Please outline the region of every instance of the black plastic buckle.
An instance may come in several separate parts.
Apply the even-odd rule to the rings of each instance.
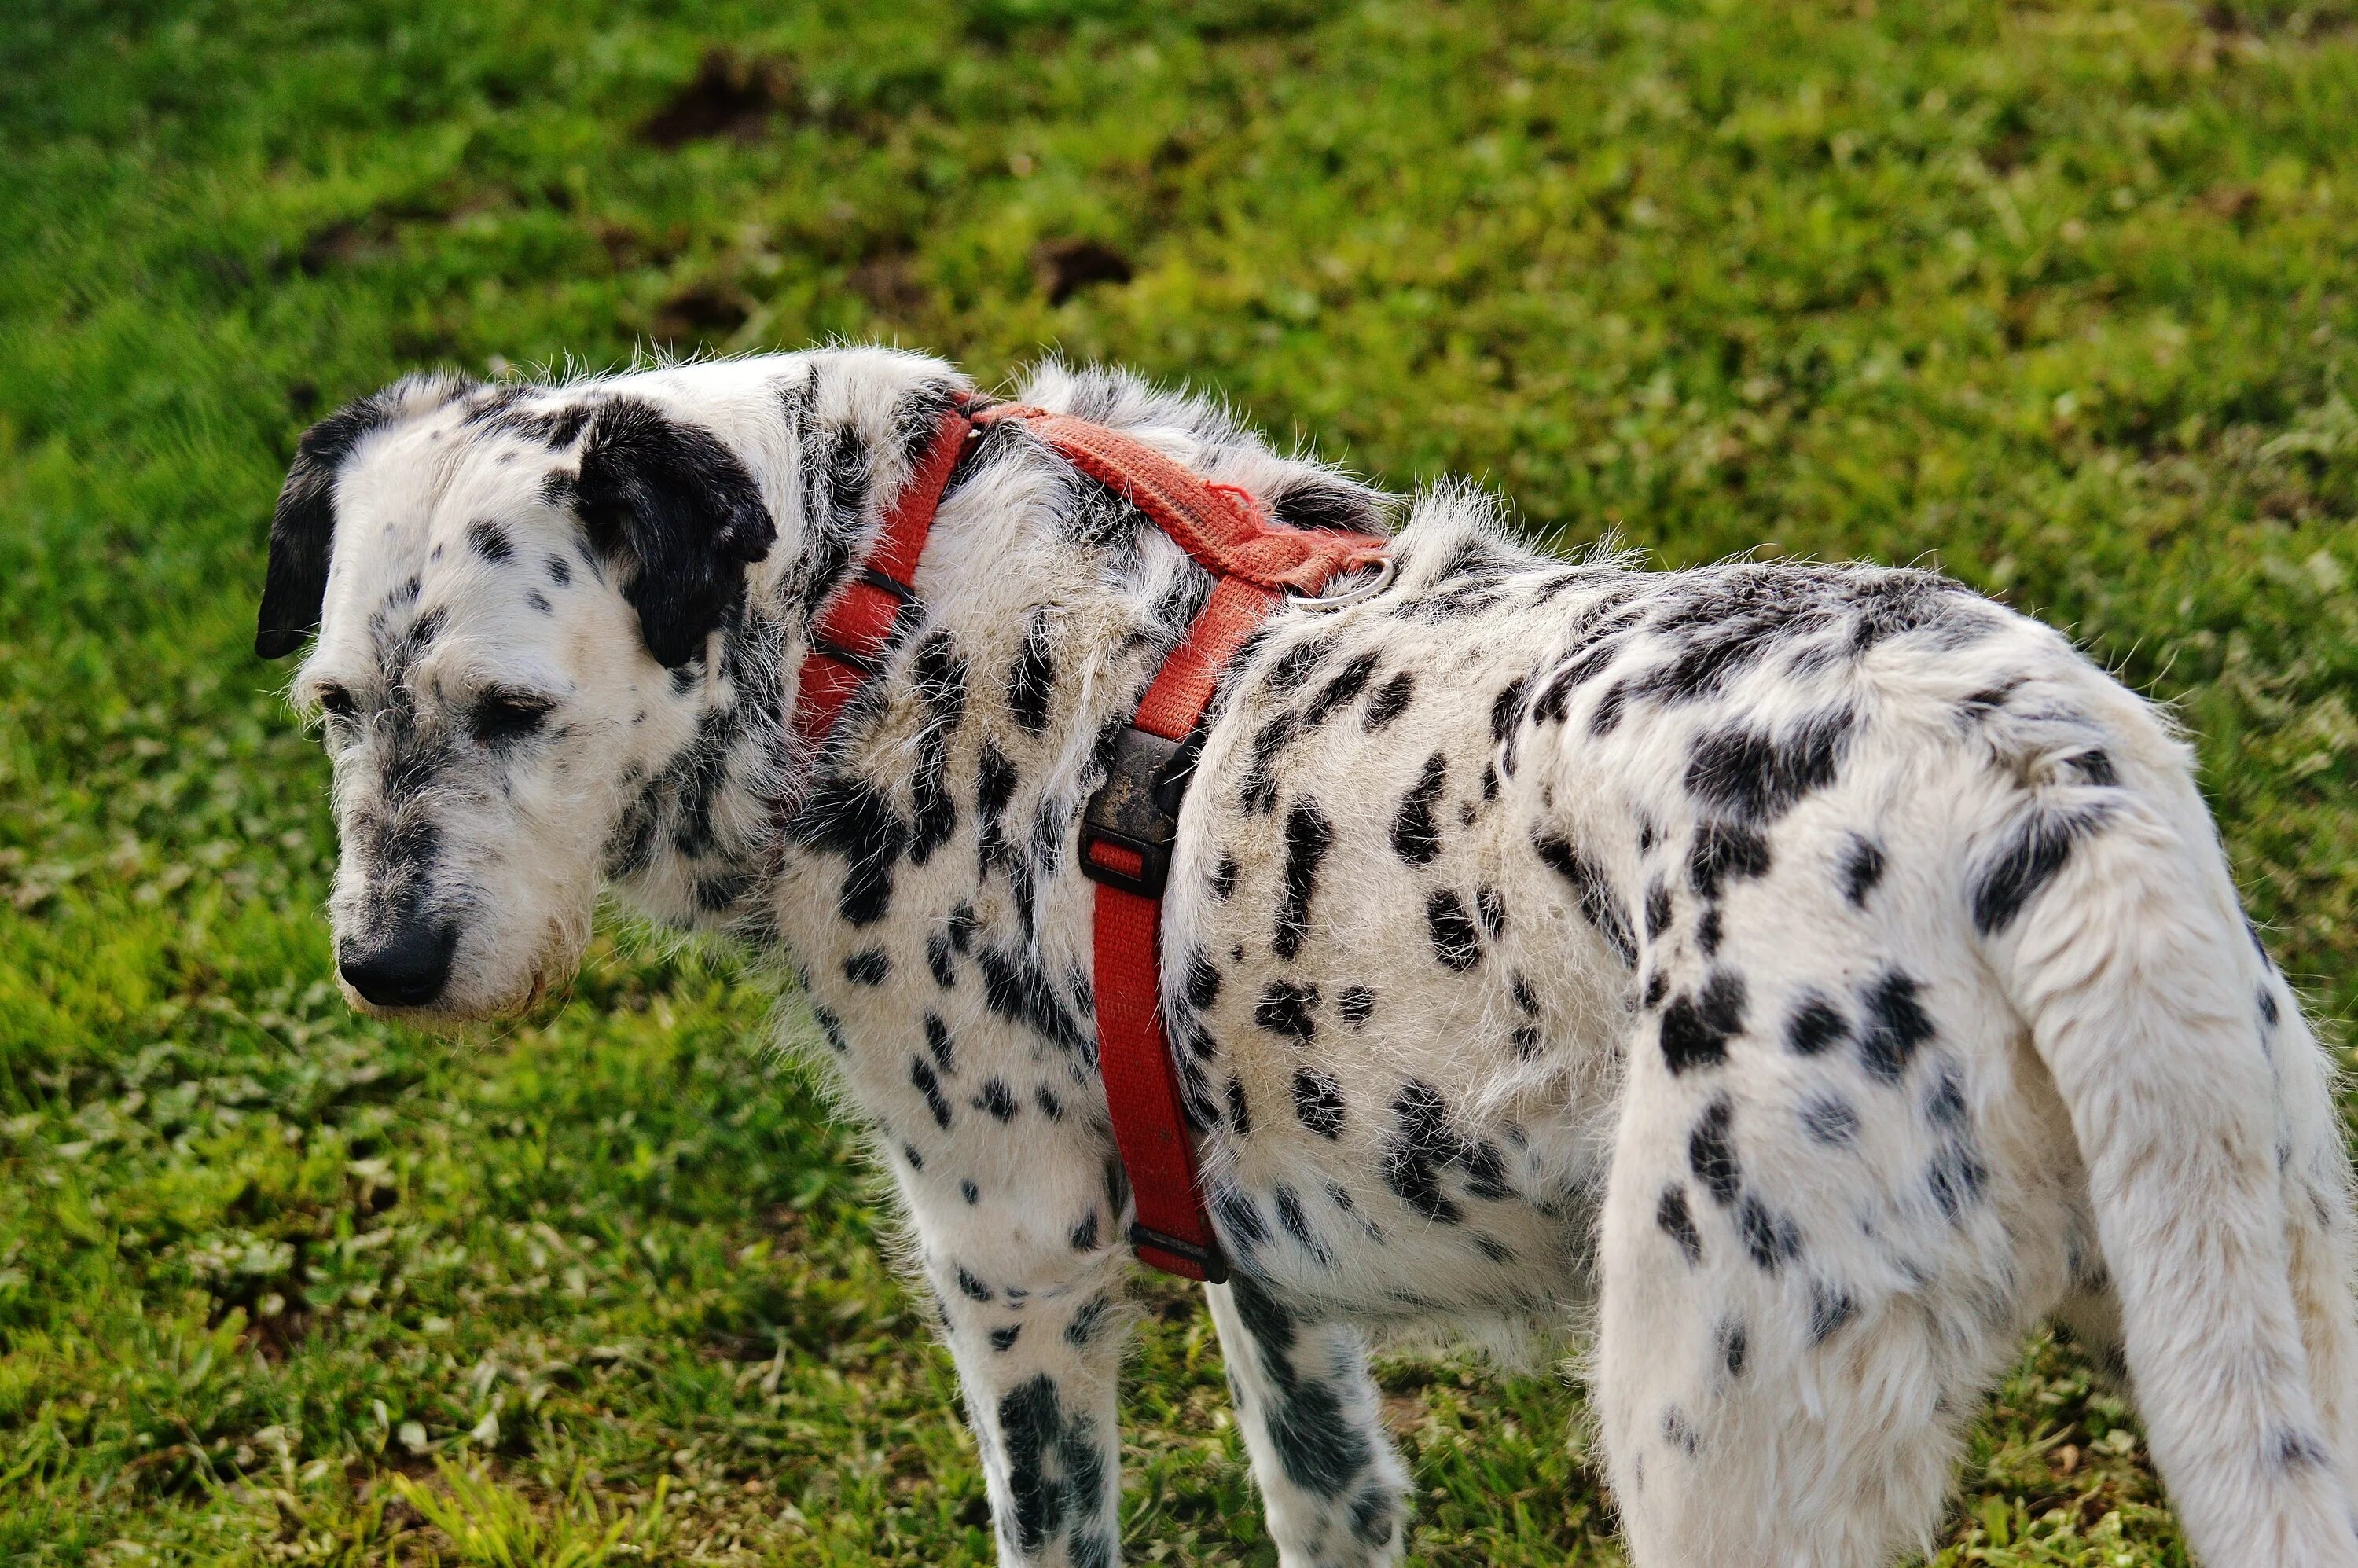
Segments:
[[[1080,832],[1081,868],[1091,880],[1146,898],[1159,898],[1166,885],[1180,806],[1202,743],[1201,730],[1193,731],[1184,740],[1175,741],[1127,724],[1116,738],[1106,780],[1090,800],[1084,814]],[[1140,870],[1135,875],[1099,863],[1090,851],[1099,842],[1130,851],[1140,859]]]
[[[1225,1258],[1216,1244],[1208,1249],[1134,1222],[1130,1228],[1129,1238],[1133,1252],[1149,1248],[1183,1260],[1199,1270],[1202,1281],[1208,1284],[1225,1284],[1231,1277]]]

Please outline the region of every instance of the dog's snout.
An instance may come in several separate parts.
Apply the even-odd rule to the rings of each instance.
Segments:
[[[343,979],[368,1001],[380,1007],[414,1008],[431,1004],[441,995],[449,978],[456,934],[454,928],[418,922],[403,923],[371,942],[344,942],[339,951],[339,967]]]

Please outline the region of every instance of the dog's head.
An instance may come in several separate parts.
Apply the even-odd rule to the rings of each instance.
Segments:
[[[295,652],[316,627],[319,641],[292,684],[297,704],[319,714],[333,764],[341,856],[330,904],[340,975],[352,1001],[373,1011],[453,1021],[513,1012],[569,979],[586,942],[606,850],[631,789],[694,739],[711,676],[713,637],[742,606],[749,571],[777,542],[771,501],[731,441],[724,395],[719,421],[686,419],[664,406],[661,379],[635,394],[627,384],[558,390],[490,388],[447,376],[421,376],[352,405],[304,435],[276,505],[256,650],[267,658]]]

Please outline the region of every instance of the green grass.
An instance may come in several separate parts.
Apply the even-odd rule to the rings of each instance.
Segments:
[[[265,516],[297,431],[315,415],[418,363],[616,362],[647,341],[735,348],[871,335],[941,349],[992,380],[1049,346],[1197,383],[1394,484],[1470,471],[1511,494],[1534,535],[1575,544],[1612,526],[1675,564],[1741,549],[1925,558],[2058,623],[2190,721],[2239,874],[2277,953],[2337,1028],[2358,997],[2358,13],[2348,4],[1429,4],[1401,0],[949,0],[925,6],[654,0],[50,0],[0,15],[0,1562],[986,1563],[982,1489],[946,1364],[879,1257],[872,1180],[814,1085],[766,1051],[768,1002],[718,955],[625,939],[602,945],[561,1012],[453,1045],[352,1018],[327,984],[325,768],[246,651]],[[1417,1555],[1440,1564],[1618,1562],[1566,1382],[1401,1360],[1384,1379],[1417,1478]],[[1942,1563],[2183,1563],[2126,1412],[2046,1343],[2028,1350],[1974,1438]],[[1130,1400],[1130,1549],[1161,1561],[1269,1563],[1206,1323],[1184,1292],[1158,1284]],[[1132,274],[1051,298],[1080,241]],[[675,102],[709,49],[730,49],[701,98],[710,137]]]

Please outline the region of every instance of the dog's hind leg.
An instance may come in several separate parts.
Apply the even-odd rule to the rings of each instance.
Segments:
[[[1247,1275],[1229,1285],[1208,1287],[1207,1295],[1222,1345],[1236,1415],[1244,1434],[1282,1568],[1369,1568],[1401,1562],[1404,1549],[1406,1475],[1383,1432],[1363,1336],[1350,1325],[1303,1319]]]
[[[1962,1427],[2001,1347],[1957,1343],[1956,1328],[1904,1294],[1855,1298],[1791,1249],[1787,1218],[1766,1208],[1725,1213],[1658,1170],[1616,1176],[1602,1222],[1602,1320],[1589,1378],[1612,1488],[1635,1568],[1880,1568],[1931,1542],[1959,1454]]]

